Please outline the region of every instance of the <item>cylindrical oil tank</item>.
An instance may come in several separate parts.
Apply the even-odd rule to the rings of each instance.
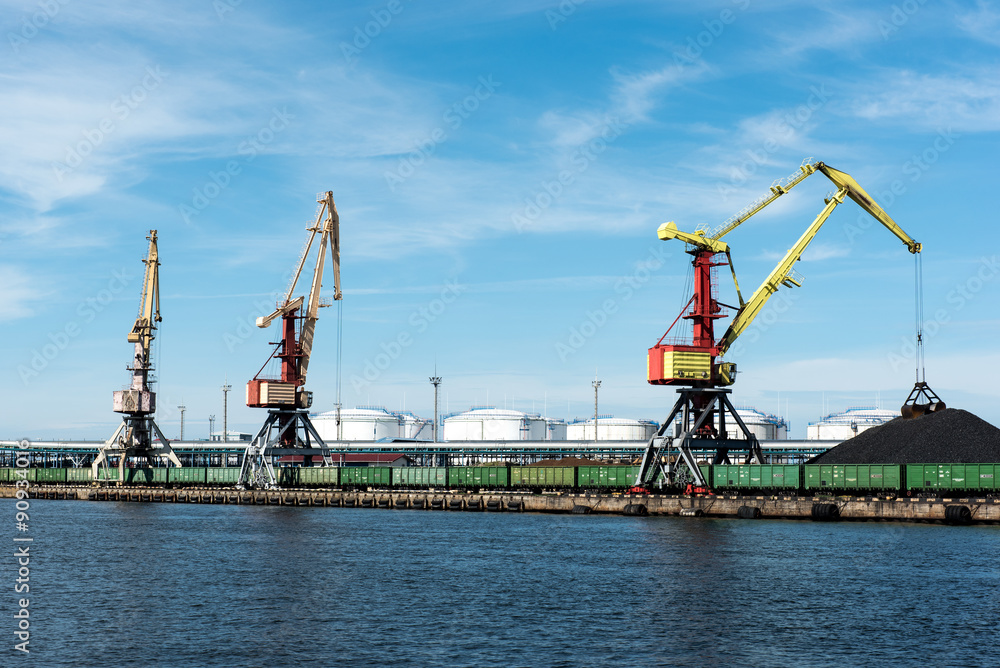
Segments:
[[[564,420],[551,418],[546,418],[546,433],[545,440],[556,441],[563,441],[567,440],[567,431],[568,425]]]
[[[408,411],[401,411],[396,413],[399,421],[399,438],[418,440],[425,440],[429,441],[433,440],[433,420],[427,420],[419,417]]]
[[[840,413],[831,414],[826,416],[816,423],[807,424],[807,440],[837,440],[842,441],[850,439],[866,430],[883,424],[899,416],[898,412],[872,407],[854,407]]]
[[[465,412],[445,417],[444,421],[443,438],[447,441],[474,441],[491,440],[504,441],[533,440],[540,441],[546,439],[547,427],[545,419],[538,415],[528,414],[514,410],[498,409],[494,407],[477,407]]]
[[[651,421],[616,418],[610,416],[598,416],[597,425],[597,440],[614,441],[645,441],[652,437],[658,429],[658,424]],[[590,441],[595,439],[594,428],[594,418],[584,420],[579,420],[569,423],[567,429],[567,440]]]
[[[750,431],[759,440],[786,440],[788,425],[783,417],[766,413],[751,407],[737,407],[737,413]],[[743,438],[742,432],[731,416],[727,416],[727,433],[730,438]]]
[[[400,438],[400,418],[383,407],[371,406],[364,406],[351,409],[342,409],[340,413],[342,441],[375,441],[386,438]],[[336,418],[337,410],[322,413],[311,418],[320,437],[327,441],[336,441],[338,434]]]

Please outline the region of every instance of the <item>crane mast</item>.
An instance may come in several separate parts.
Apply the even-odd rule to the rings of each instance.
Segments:
[[[307,230],[309,235],[286,292],[272,313],[257,319],[257,327],[265,328],[280,317],[281,337],[271,355],[257,374],[247,383],[246,400],[248,407],[269,408],[268,417],[244,455],[240,485],[270,488],[277,486],[270,457],[282,450],[292,450],[311,459],[315,455],[321,456],[324,464],[332,464],[327,447],[311,423],[307,410],[312,404],[312,393],[304,389],[314,340],[315,329],[320,307],[331,306],[331,301],[320,298],[328,246],[331,254],[334,278],[334,301],[341,300],[340,269],[339,218],[331,191],[327,191],[316,199],[319,205],[316,220]],[[308,296],[293,296],[314,244],[318,249]],[[272,360],[278,360],[280,372],[269,377],[264,371]]]
[[[132,364],[127,368],[132,374],[129,388],[113,392],[113,411],[123,414],[123,421],[111,438],[104,443],[92,465],[94,481],[111,480],[110,460],[117,457],[118,484],[125,482],[125,465],[130,458],[142,457],[153,467],[156,457],[164,457],[177,467],[182,465],[153,418],[156,409],[154,392],[151,388],[150,374],[153,370],[151,359],[151,351],[157,323],[161,321],[159,298],[159,262],[156,230],[151,230],[147,237],[149,244],[147,255],[143,261],[145,266],[139,311],[136,320],[126,339],[134,346]]]
[[[695,460],[692,448],[714,452],[714,463],[728,463],[730,450],[744,450],[747,454],[747,462],[762,463],[763,457],[758,441],[745,425],[728,398],[737,370],[735,364],[721,359],[737,339],[756,318],[772,295],[782,288],[800,287],[803,279],[794,272],[794,266],[837,206],[849,197],[903,242],[912,254],[921,253],[921,245],[908,236],[852,177],[821,162],[806,159],[794,175],[773,183],[768,194],[756,200],[714,230],[702,228],[692,233],[680,231],[672,221],[658,227],[658,237],[663,240],[677,239],[685,243],[694,268],[693,295],[666,333],[648,352],[647,381],[652,384],[678,386],[679,397],[671,414],[648,444],[636,482],[636,488],[648,488],[654,479],[674,484],[682,477],[690,481],[689,490],[707,489],[707,483]],[[747,301],[740,293],[729,245],[721,239],[816,172],[824,174],[838,189],[826,198],[824,208]],[[735,284],[739,307],[728,307],[718,301],[715,273],[720,266],[729,266]],[[715,321],[725,317],[725,307],[737,311],[722,337],[715,339]],[[691,338],[667,338],[680,319],[691,321]],[[726,425],[727,416],[735,422],[743,438],[730,438]],[[931,410],[943,408],[944,404],[934,396],[930,400]],[[907,403],[916,401],[912,395],[921,389],[919,382]],[[928,389],[918,396],[932,396]],[[672,437],[668,433],[672,428],[678,431]],[[680,417],[677,428],[673,422]]]

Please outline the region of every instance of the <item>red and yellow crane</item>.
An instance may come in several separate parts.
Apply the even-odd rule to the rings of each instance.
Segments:
[[[658,237],[663,240],[678,239],[686,244],[694,266],[693,294],[670,328],[648,352],[648,383],[679,386],[679,398],[670,416],[648,445],[636,483],[636,487],[648,487],[651,480],[658,477],[654,469],[663,474],[662,481],[677,482],[680,460],[686,464],[691,489],[705,488],[707,484],[696,464],[692,449],[715,451],[715,463],[727,463],[729,449],[747,450],[749,461],[762,461],[762,454],[756,439],[746,427],[727,397],[737,373],[736,365],[721,358],[759,314],[771,296],[781,288],[800,287],[802,281],[793,268],[835,208],[849,197],[903,242],[911,254],[920,254],[921,245],[908,236],[852,177],[821,162],[807,159],[795,174],[772,185],[769,193],[755,201],[714,230],[680,231],[672,221],[658,228]],[[747,301],[743,299],[733,266],[729,245],[721,239],[817,171],[833,182],[838,190],[826,198],[824,208]],[[918,366],[918,382],[903,408],[904,414],[944,408],[943,404],[922,380]],[[730,308],[719,302],[713,271],[720,266],[728,266],[732,274],[739,306]],[[669,340],[668,335],[680,319],[691,321],[692,337],[686,340]],[[724,307],[737,311],[722,337],[715,336],[715,321],[725,317]],[[737,423],[745,439],[729,439],[725,424],[727,414]],[[679,415],[681,419],[680,431],[672,437],[666,435]],[[926,398],[927,404],[918,404],[920,398]],[[918,347],[922,343],[918,329]]]
[[[305,390],[305,386],[319,308],[332,305],[320,297],[328,246],[332,257],[334,281],[333,301],[341,300],[340,267],[339,219],[332,193],[328,191],[317,199],[319,206],[316,221],[306,230],[310,233],[283,299],[277,303],[275,311],[256,320],[257,327],[266,328],[277,319],[281,319],[281,337],[267,362],[247,384],[246,401],[248,406],[269,409],[268,418],[245,453],[241,473],[240,485],[272,488],[277,486],[270,457],[283,449],[297,449],[297,453],[310,457],[320,454],[326,463],[330,463],[329,452],[307,416],[312,403],[312,393]],[[308,296],[293,296],[316,239],[318,250]],[[278,361],[279,374],[269,376],[264,372],[273,359]]]

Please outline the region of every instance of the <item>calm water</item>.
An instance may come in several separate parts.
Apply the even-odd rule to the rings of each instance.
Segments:
[[[166,666],[708,666],[997,665],[996,635],[1000,627],[1000,527],[753,521],[378,510],[31,501],[31,656],[23,658],[11,650],[14,626],[8,613],[3,665],[68,666],[105,665]],[[1,501],[8,510],[8,546],[14,523],[13,500]],[[15,566],[8,556],[3,570],[12,590]],[[5,609],[13,611],[15,597],[8,593]]]

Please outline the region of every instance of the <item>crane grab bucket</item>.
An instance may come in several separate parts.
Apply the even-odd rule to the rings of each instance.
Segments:
[[[901,408],[901,414],[904,419],[909,419],[919,417],[927,413],[931,413],[944,410],[947,406],[925,382],[917,382],[914,386],[905,402]]]

